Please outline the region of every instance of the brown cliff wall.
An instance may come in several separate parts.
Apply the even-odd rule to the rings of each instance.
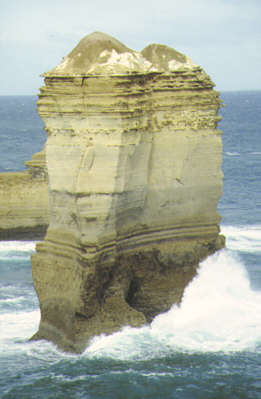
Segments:
[[[223,237],[219,236],[219,216],[216,209],[222,190],[221,156],[222,152],[221,132],[216,130],[220,100],[211,80],[202,69],[185,56],[168,47],[160,45],[150,45],[140,53],[135,52],[109,36],[95,32],[83,39],[61,64],[45,75],[45,84],[39,96],[38,111],[45,123],[48,134],[46,150],[49,184],[50,224],[44,242],[37,244],[37,253],[32,258],[34,284],[41,306],[41,320],[38,332],[34,338],[50,339],[66,350],[82,351],[92,335],[112,332],[127,324],[138,326],[150,321],[156,315],[169,309],[172,304],[180,302],[185,287],[195,274],[199,262],[224,245]]]

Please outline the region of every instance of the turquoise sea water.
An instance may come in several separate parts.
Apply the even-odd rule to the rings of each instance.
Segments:
[[[127,328],[113,335],[96,337],[82,355],[71,355],[60,353],[52,344],[45,342],[28,342],[28,338],[36,331],[39,320],[39,306],[32,284],[30,256],[36,246],[34,241],[21,242],[12,241],[0,243],[0,399],[58,398],[123,399],[161,398],[168,399],[261,399],[261,177],[261,92],[228,92],[220,94],[227,106],[221,110],[223,119],[219,126],[223,132],[223,151],[224,193],[218,208],[222,216],[222,230],[227,238],[227,248],[203,262],[197,276],[187,288],[181,306],[172,308],[168,313],[158,316],[151,325],[139,329]],[[0,171],[22,170],[24,162],[35,152],[40,150],[45,140],[42,124],[35,111],[35,97],[0,97]]]

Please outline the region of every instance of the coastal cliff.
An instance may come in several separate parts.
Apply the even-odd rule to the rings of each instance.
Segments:
[[[25,162],[28,169],[22,172],[16,172],[0,173],[0,240],[29,239],[42,239],[45,235],[49,222],[48,211],[48,191],[47,172],[45,162],[45,155],[43,151],[35,154],[30,161]]]
[[[181,302],[183,290],[195,275],[200,261],[224,246],[224,238],[219,235],[219,217],[216,206],[222,193],[222,175],[221,168],[222,146],[221,133],[217,128],[220,99],[209,76],[186,56],[166,46],[154,44],[148,46],[141,52],[131,50],[117,40],[105,34],[96,32],[85,37],[57,67],[44,74],[45,83],[39,94],[38,111],[45,124],[47,133],[46,154],[48,170],[50,223],[44,242],[38,243],[36,254],[32,256],[33,278],[41,309],[41,319],[38,331],[33,338],[51,340],[64,350],[81,352],[94,335],[116,331],[125,325],[140,326],[151,321],[157,314],[167,311],[172,304]]]

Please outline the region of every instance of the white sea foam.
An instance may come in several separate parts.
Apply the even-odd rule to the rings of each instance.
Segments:
[[[214,352],[221,351],[225,352],[251,350],[261,351],[261,314],[260,310],[261,292],[252,290],[247,272],[241,261],[233,251],[226,249],[208,258],[200,267],[198,275],[190,284],[185,291],[181,307],[173,306],[170,311],[155,318],[151,325],[140,328],[127,327],[112,335],[95,337],[82,356],[90,358],[102,358],[107,357],[124,360],[140,360],[167,356],[173,352]],[[40,316],[39,310],[35,311],[11,313],[0,316],[0,341],[2,348],[2,352],[11,352],[22,351],[35,358],[46,361],[55,362],[60,358],[70,356],[62,354],[52,344],[45,342],[27,343],[27,339],[37,330]],[[258,240],[260,230],[257,226],[253,228],[228,228],[222,229],[229,237],[233,236],[234,232],[242,234],[242,230],[253,239]]]
[[[18,303],[24,301],[26,298],[23,296],[18,296],[14,298],[5,298],[0,300],[0,304],[3,303]]]
[[[40,319],[40,310],[35,310],[30,312],[20,312],[0,315],[0,337],[1,357],[19,356],[18,354],[26,355],[30,359],[34,359],[38,361],[50,364],[59,361],[63,357],[69,357],[69,355],[61,353],[52,343],[45,341],[29,341],[30,337],[37,331]]]
[[[230,156],[238,156],[241,154],[237,152],[225,152],[225,155]]]
[[[34,252],[37,241],[0,241],[0,259],[2,260],[7,259],[9,260],[14,259],[29,258],[30,254]]]
[[[18,344],[27,341],[33,334],[37,329],[39,322],[40,313],[38,309],[30,312],[20,312],[4,314],[0,315],[0,333],[1,351],[14,351],[17,345]]]
[[[258,252],[259,254],[261,251],[261,225],[253,225],[251,226],[237,226],[239,227],[231,226],[222,226],[221,231],[226,237],[226,245],[228,249],[239,251],[254,253]]]
[[[252,350],[261,344],[261,314],[260,310],[261,292],[256,292],[251,289],[249,279],[245,268],[235,256],[227,250],[223,251],[207,259],[201,266],[198,275],[186,289],[181,306],[173,306],[170,311],[155,318],[151,325],[138,329],[129,327],[109,336],[101,336],[94,338],[91,344],[85,351],[85,356],[98,357],[111,357],[123,359],[142,359],[160,356],[164,356],[173,351],[194,352],[212,352],[221,351],[228,352],[233,351]]]
[[[11,251],[21,251],[26,252],[33,251],[35,250],[35,246],[37,241],[0,241],[0,252],[8,250]]]

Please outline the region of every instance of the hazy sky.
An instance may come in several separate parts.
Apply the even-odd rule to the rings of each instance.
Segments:
[[[69,53],[82,37],[94,31],[102,31],[115,37],[131,48],[139,51],[149,43],[159,43],[166,44],[186,54],[203,67],[215,82],[218,90],[232,90],[261,89],[261,0],[102,0],[0,0],[0,95],[36,94],[43,81],[40,74],[51,69],[61,61],[62,57]]]

